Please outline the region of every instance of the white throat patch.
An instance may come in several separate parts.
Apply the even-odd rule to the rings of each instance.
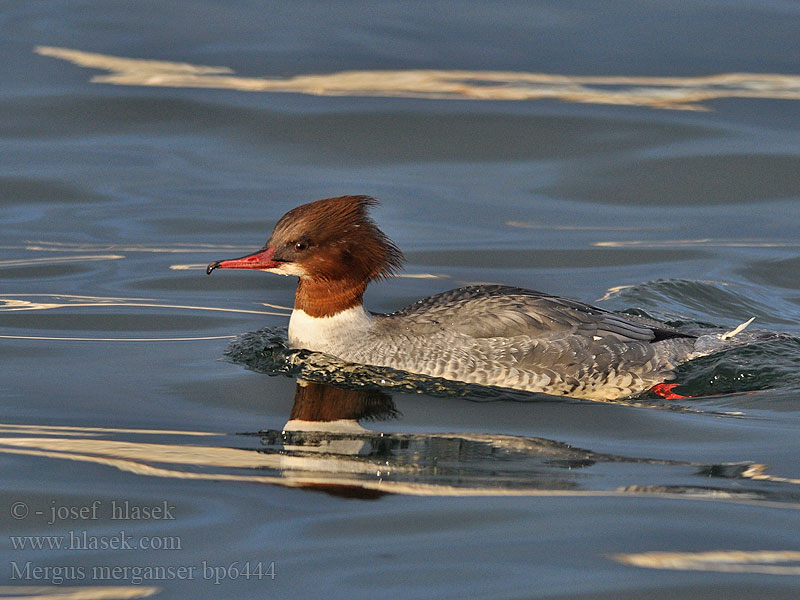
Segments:
[[[290,345],[295,348],[301,348],[337,356],[341,349],[351,345],[359,338],[358,334],[367,330],[373,325],[373,318],[364,308],[362,304],[340,312],[328,317],[312,317],[300,309],[294,309],[290,319],[288,332]]]

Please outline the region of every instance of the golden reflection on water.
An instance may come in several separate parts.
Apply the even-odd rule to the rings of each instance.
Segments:
[[[612,489],[580,489],[572,471],[600,462],[688,468],[704,479],[709,465],[691,462],[614,456],[594,453],[551,440],[514,435],[481,433],[385,434],[365,428],[360,422],[392,420],[399,415],[390,396],[377,390],[355,390],[299,381],[292,410],[283,431],[263,431],[236,439],[232,447],[222,441],[228,434],[204,431],[154,430],[43,425],[0,424],[0,454],[57,459],[102,465],[135,475],[183,480],[260,484],[325,491],[336,495],[372,499],[388,494],[424,496],[607,497],[668,498],[678,500],[724,502],[797,510],[800,506],[791,493],[782,499],[734,487],[634,485]],[[774,575],[797,574],[800,566],[775,564],[800,560],[800,552],[792,550],[757,551],[722,550],[702,553],[656,552],[612,555],[608,557],[626,565],[653,568],[762,573]],[[779,484],[800,485],[800,480],[767,475],[765,464],[721,463],[715,466],[723,479],[772,481]],[[516,477],[505,480],[481,461],[498,460],[522,460]],[[101,595],[96,598],[124,598],[137,596]],[[253,442],[250,447],[242,447],[244,439]],[[39,598],[49,598],[45,587]],[[75,599],[96,597],[75,595]]]
[[[621,563],[638,567],[656,569],[708,571],[734,573],[751,573],[775,575],[800,575],[800,551],[762,550],[753,551],[731,550],[716,550],[704,552],[649,552],[630,554],[617,554],[610,557]],[[788,565],[775,563],[796,563]]]
[[[166,435],[171,434],[193,436],[214,436],[223,434],[212,432],[199,432],[179,430],[154,430],[142,429],[65,426],[26,425],[10,424],[0,424],[0,434],[6,433],[42,436],[47,435],[97,436],[107,434],[121,434]]]
[[[768,500],[719,488],[694,487],[681,490],[661,486],[635,485],[614,489],[577,489],[571,483],[572,471],[546,467],[552,461],[582,466],[585,461],[620,462],[609,455],[598,455],[550,440],[509,435],[474,433],[444,433],[386,437],[361,426],[360,420],[392,419],[398,415],[390,397],[383,392],[337,388],[328,385],[303,382],[297,386],[294,404],[282,436],[265,444],[267,432],[260,432],[261,444],[254,449],[197,443],[200,437],[225,436],[215,432],[0,424],[0,453],[43,457],[100,464],[138,475],[183,479],[258,483],[302,488],[355,489],[370,493],[389,493],[430,496],[637,496],[738,502],[800,509],[800,504]],[[448,461],[461,462],[460,454],[465,446],[490,449],[490,454],[507,451],[523,460],[542,461],[543,468],[534,467],[527,480],[500,481],[490,477],[487,481],[471,472],[474,466],[466,458],[456,486],[443,475],[426,474],[427,459],[416,453],[457,451]],[[768,475],[764,464],[726,463],[739,478],[800,486],[800,480]],[[624,462],[697,468],[708,466],[697,463],[622,458]],[[171,436],[169,443],[148,441],[151,435]],[[376,435],[382,449],[374,455],[370,449]]]
[[[676,110],[709,110],[701,103],[718,98],[746,98],[800,100],[800,75],[758,73],[728,73],[695,77],[576,76],[522,72],[443,70],[351,71],[335,73],[298,75],[288,78],[253,78],[236,76],[231,68],[121,57],[58,47],[38,46],[33,50],[38,54],[68,61],[80,66],[102,70],[108,74],[93,76],[91,82],[133,86],[228,89],[253,92],[298,93],[322,96],[372,96],[441,99],[500,100],[511,101],[549,99],[578,103],[624,105]]]
[[[269,455],[249,450],[196,445],[164,444],[76,438],[34,437],[0,437],[0,453],[70,460],[103,465],[139,475],[180,479],[258,483],[293,487],[352,487],[379,492],[412,495],[435,496],[624,496],[651,495],[611,490],[512,489],[477,487],[465,488],[432,483],[365,480],[355,476],[359,473],[375,472],[375,466],[357,461],[348,461],[335,456],[328,459],[329,467],[321,470],[322,459],[314,459],[304,464],[311,469],[305,475],[299,461],[284,461],[280,455]],[[198,472],[190,467],[201,467],[253,469],[253,473]],[[279,470],[286,469],[283,475],[262,475],[264,468]],[[660,497],[684,497],[676,494],[659,494]],[[185,470],[176,466],[185,465]],[[325,471],[336,475],[325,475]]]
[[[126,600],[150,597],[162,591],[159,587],[134,585],[128,586],[0,586],[0,599],[5,600]]]

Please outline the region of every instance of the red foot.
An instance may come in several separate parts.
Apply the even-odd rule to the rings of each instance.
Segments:
[[[690,398],[690,396],[686,396],[675,393],[672,392],[672,389],[678,386],[678,383],[660,383],[651,387],[649,390],[666,399],[683,399]]]

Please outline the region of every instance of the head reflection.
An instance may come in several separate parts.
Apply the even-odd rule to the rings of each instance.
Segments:
[[[391,397],[380,390],[350,389],[336,387],[321,383],[307,382],[300,380],[297,384],[294,403],[289,419],[289,425],[294,421],[304,422],[329,423],[337,421],[354,421],[371,420],[378,421],[394,419],[400,416]]]
[[[594,464],[592,453],[546,439],[479,433],[415,433],[389,432],[389,428],[402,429],[398,421],[402,415],[389,395],[379,390],[341,388],[315,382],[298,382],[294,402],[288,422],[282,431],[260,431],[263,452],[280,454],[283,477],[309,479],[318,476],[327,480],[336,473],[348,489],[359,483],[392,482],[393,486],[433,485],[456,493],[474,488],[511,489],[574,489],[582,477],[575,471]],[[344,493],[341,488],[325,485],[325,491]]]

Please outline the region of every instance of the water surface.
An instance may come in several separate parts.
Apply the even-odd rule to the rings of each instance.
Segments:
[[[800,139],[798,127],[800,9],[790,3],[707,3],[686,9],[666,3],[510,3],[400,5],[216,3],[65,4],[9,2],[0,15],[5,71],[0,96],[0,354],[2,365],[0,592],[7,597],[163,598],[304,597],[324,591],[329,597],[624,598],[795,598],[799,588],[800,322]],[[649,394],[617,403],[595,403],[435,381],[388,372],[353,369],[284,346],[293,280],[245,271],[205,277],[205,263],[258,249],[281,214],[300,203],[341,194],[369,194],[382,199],[373,216],[409,258],[404,276],[372,286],[365,297],[371,310],[388,312],[430,294],[468,283],[495,282],[534,288],[675,323],[732,328],[754,316],[754,328],[786,334],[766,343],[684,365],[675,376],[684,400],[665,400]]]

